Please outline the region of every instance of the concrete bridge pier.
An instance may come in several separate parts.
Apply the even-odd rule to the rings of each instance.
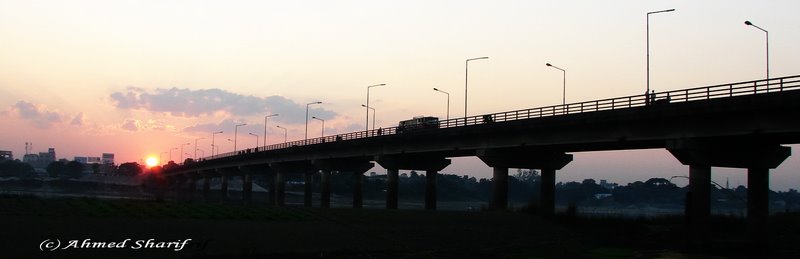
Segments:
[[[386,209],[398,209],[399,191],[399,169],[387,169],[387,188]]]
[[[188,177],[188,182],[187,180],[188,186],[188,201],[190,202],[194,201],[194,197],[196,192],[197,187],[197,183],[198,177],[197,173],[190,173]]]
[[[476,153],[481,160],[489,166],[493,168],[493,188],[490,209],[503,210],[507,209],[508,205],[508,168],[540,169],[542,174],[541,177],[540,202],[541,210],[544,215],[553,215],[555,210],[555,173],[573,160],[573,156],[560,151],[525,148],[506,148],[504,149],[490,149],[478,150]]]
[[[363,158],[348,158],[346,159],[317,159],[311,161],[311,165],[315,168],[323,171],[321,189],[322,189],[321,200],[323,208],[326,208],[330,206],[330,171],[347,172],[353,172],[353,208],[361,208],[363,204],[363,174],[374,166],[369,159]]]
[[[280,206],[284,206],[285,204],[285,176],[286,172],[285,171],[277,170],[275,174],[274,183],[273,182],[274,189],[275,205]]]
[[[310,174],[316,170],[308,161],[304,162],[290,162],[272,163],[268,166],[277,173],[277,177],[275,178],[276,184],[276,201],[278,206],[282,206],[285,205],[285,187],[286,175],[290,173],[300,173],[304,175],[306,181],[305,185],[304,200],[304,206],[311,207],[311,185]]]
[[[204,174],[203,177],[203,198],[206,203],[210,202],[210,186],[211,176],[208,174]]]
[[[253,189],[252,180],[252,175],[249,173],[244,173],[242,176],[243,185],[242,188],[242,199],[244,203],[251,203],[252,201],[252,187]]]
[[[223,202],[227,201],[229,197],[228,197],[229,177],[229,175],[224,173],[221,176],[221,191],[220,189],[221,197],[221,202]]]
[[[320,192],[321,201],[320,202],[320,207],[323,208],[329,208],[330,206],[331,188],[330,179],[331,175],[331,171],[329,170],[323,170],[321,175]]]
[[[184,190],[183,185],[185,185],[187,181],[186,177],[182,175],[180,175],[173,177],[169,177],[170,180],[173,184],[175,193],[175,197],[174,197],[176,201],[180,201],[183,200],[184,194]]]
[[[780,165],[792,153],[790,148],[755,139],[723,139],[707,140],[681,139],[666,142],[666,146],[669,152],[678,159],[681,163],[690,167],[690,190],[687,196],[686,209],[688,241],[690,246],[702,245],[710,241],[710,230],[709,226],[711,215],[710,201],[711,171],[711,166],[741,168],[746,168],[748,176],[747,228],[755,249],[766,248],[768,215],[769,169],[773,169]]]
[[[307,207],[312,207],[312,191],[313,175],[317,172],[306,172],[303,174],[304,178],[304,206]]]
[[[450,164],[452,160],[446,159],[442,156],[428,155],[393,155],[391,156],[376,156],[375,161],[379,163],[382,167],[387,168],[387,196],[386,205],[387,209],[397,209],[399,196],[398,187],[399,187],[398,176],[399,170],[418,170],[426,172],[425,208],[429,210],[435,210],[437,206],[437,200],[436,185],[438,173]]]
[[[353,197],[352,206],[357,209],[363,207],[363,176],[364,172],[353,172]]]

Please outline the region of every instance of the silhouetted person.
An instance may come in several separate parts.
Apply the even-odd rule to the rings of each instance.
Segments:
[[[378,137],[379,136],[382,135],[382,128],[379,128],[377,132]]]

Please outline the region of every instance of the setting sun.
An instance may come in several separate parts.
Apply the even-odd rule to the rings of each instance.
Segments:
[[[148,157],[145,162],[147,167],[153,167],[158,165],[159,163],[158,158],[154,157]]]

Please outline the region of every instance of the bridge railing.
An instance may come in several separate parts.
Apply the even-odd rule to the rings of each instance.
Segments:
[[[663,92],[644,94],[558,105],[465,117],[439,121],[435,124],[429,124],[401,127],[392,127],[373,130],[354,132],[282,143],[215,155],[208,159],[213,159],[248,153],[282,149],[301,146],[384,136],[432,128],[451,128],[486,124],[493,123],[573,114],[640,107],[673,103],[695,101],[738,96],[771,93],[800,89],[800,75],[784,77],[692,88]]]

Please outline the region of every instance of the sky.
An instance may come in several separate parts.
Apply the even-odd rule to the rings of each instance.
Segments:
[[[194,156],[196,140],[198,156],[211,154],[212,131],[220,153],[233,151],[235,138],[237,148],[253,147],[264,140],[264,115],[279,113],[268,121],[267,143],[283,142],[283,132],[277,125],[288,128],[288,140],[301,140],[305,133],[305,104],[318,101],[323,103],[310,106],[310,115],[325,119],[325,135],[362,130],[365,126],[366,86],[385,83],[370,90],[370,106],[375,107],[377,127],[395,127],[398,121],[421,115],[447,117],[447,96],[431,89],[435,87],[450,93],[450,117],[464,116],[464,60],[488,55],[489,59],[469,62],[469,115],[474,115],[560,104],[562,99],[562,72],[544,65],[550,63],[566,70],[566,102],[576,102],[639,94],[646,88],[646,12],[673,8],[677,11],[650,15],[650,88],[663,91],[766,78],[765,33],[743,23],[748,20],[770,32],[770,77],[800,74],[800,22],[798,1],[314,1],[0,1],[0,150],[11,150],[18,159],[24,154],[25,142],[31,142],[35,153],[55,147],[58,157],[97,156],[104,152],[115,153],[117,162],[141,162],[151,156],[174,160]],[[579,181],[585,178],[604,179],[622,184],[657,177],[687,176],[689,170],[663,149],[575,153],[575,160],[557,174],[557,181]],[[777,191],[800,187],[800,158],[793,156],[771,174],[771,187]],[[491,178],[491,169],[475,158],[456,158],[444,172]],[[746,170],[714,168],[713,180],[722,185],[746,185]],[[309,121],[309,137],[320,136],[320,121]],[[675,178],[675,184],[686,185],[685,179]]]

